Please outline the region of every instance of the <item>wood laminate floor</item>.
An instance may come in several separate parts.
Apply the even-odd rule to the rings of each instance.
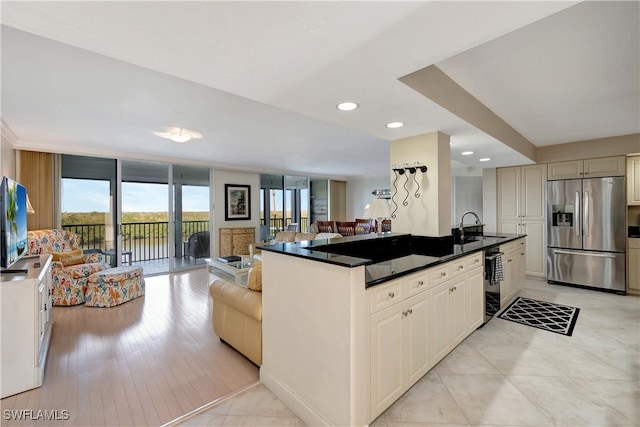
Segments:
[[[146,295],[116,307],[102,308],[78,306],[53,308],[52,316],[54,324],[43,386],[1,400],[2,426],[26,425],[107,426],[113,425],[128,426],[161,425],[201,406],[253,383],[259,379],[258,368],[234,350],[219,341],[211,326],[212,301],[208,293],[208,274],[205,268],[188,272],[146,278]],[[13,420],[6,416],[8,410],[45,410],[68,411],[68,420]]]

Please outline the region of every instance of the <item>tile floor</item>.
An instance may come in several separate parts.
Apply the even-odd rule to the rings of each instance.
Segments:
[[[579,307],[581,311],[572,338],[496,318],[472,334],[373,423],[374,427],[419,426],[490,426],[636,426],[640,425],[640,298],[551,285],[537,280],[528,280],[520,296]],[[304,424],[262,385],[258,385],[188,420],[181,425],[214,426],[296,426]]]

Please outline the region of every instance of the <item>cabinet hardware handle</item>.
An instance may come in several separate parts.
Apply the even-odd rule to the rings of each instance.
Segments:
[[[457,267],[459,268],[457,269],[458,271],[463,269],[465,267],[461,265]]]
[[[394,292],[389,292],[388,296],[391,298],[394,298],[395,295]]]
[[[441,277],[445,277],[446,276],[446,272],[442,272],[441,275]]]
[[[474,264],[476,264],[480,262],[478,261],[480,260],[476,259],[474,260]]]
[[[408,312],[407,311],[403,311],[402,314],[402,315],[406,317],[408,314]]]
[[[419,286],[423,286],[424,285],[424,281],[420,280],[418,283]]]
[[[409,309],[408,312],[410,314],[412,314],[412,309]]]
[[[456,291],[457,289],[456,285],[455,287],[454,285],[453,290]]]
[[[521,253],[520,255],[525,255],[525,253]]]
[[[512,259],[508,259],[508,262],[512,262]]]

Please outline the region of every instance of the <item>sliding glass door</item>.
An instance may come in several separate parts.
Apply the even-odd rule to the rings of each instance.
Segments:
[[[123,160],[121,164],[121,206],[120,233],[121,247],[120,262],[125,265],[129,264],[143,266],[145,274],[156,274],[170,272],[170,230],[171,226],[169,208],[169,164]]]
[[[94,158],[90,157],[62,155],[62,227],[82,236],[83,248],[103,253],[105,260],[113,266],[130,265],[143,267],[145,275],[165,273],[205,264],[203,259],[210,256],[210,234],[209,169],[150,162]]]
[[[173,169],[173,191],[175,226],[175,238],[173,264],[174,269],[180,269],[195,265],[204,265],[211,252],[210,213],[210,200],[209,169],[175,165]]]
[[[116,160],[81,156],[63,155],[61,171],[61,227],[81,236],[84,250],[107,253],[116,249],[117,239],[115,226],[116,222],[116,183],[117,167]],[[115,264],[116,258],[105,255],[106,260]]]

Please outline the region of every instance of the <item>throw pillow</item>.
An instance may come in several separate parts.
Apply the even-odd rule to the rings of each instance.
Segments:
[[[256,265],[249,270],[247,280],[247,288],[254,291],[258,292],[262,292],[262,272],[261,263],[257,263]]]
[[[83,264],[84,262],[84,258],[83,254],[82,249],[75,249],[75,250],[68,252],[52,253],[54,261],[60,261],[65,267],[74,265]]]

